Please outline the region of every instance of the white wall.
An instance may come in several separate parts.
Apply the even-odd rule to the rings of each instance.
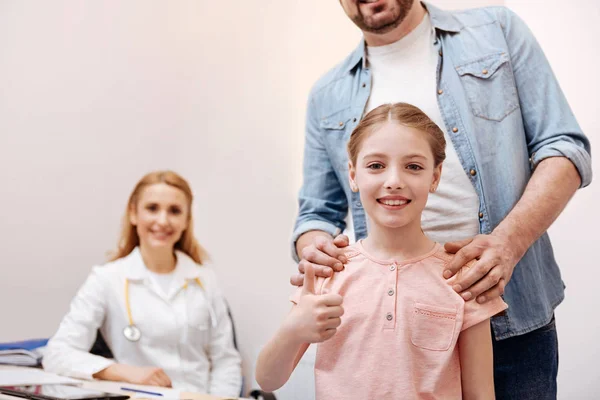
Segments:
[[[598,163],[596,159],[593,165],[595,180],[591,186],[578,192],[565,211],[550,229],[550,234],[566,286],[566,299],[556,312],[560,348],[559,399],[598,399],[600,390],[600,374],[597,361],[600,356],[600,322],[598,308],[600,304],[600,291],[597,284],[600,280],[600,271],[595,252],[600,244],[598,229],[600,222],[600,211],[598,204],[600,192]],[[506,4],[526,21],[540,43],[582,128],[592,143],[592,153],[597,157],[600,140],[600,113],[600,102],[597,95],[600,90],[600,76],[592,71],[600,64],[596,39],[600,34],[600,3],[594,0],[575,0],[568,2],[556,0],[507,0]]]
[[[135,181],[148,170],[171,167],[188,178],[196,194],[196,228],[199,239],[210,252],[234,314],[248,378],[258,349],[271,335],[288,309],[289,277],[295,267],[289,256],[289,237],[295,215],[297,191],[300,187],[305,103],[311,84],[325,71],[353,49],[361,35],[346,18],[337,1],[320,0],[243,2],[177,1],[83,2],[56,0],[51,4],[4,0],[0,4],[0,176],[3,183],[0,187],[0,314],[4,322],[0,322],[0,341],[52,334],[76,290],[93,264],[102,262],[105,252],[114,246],[125,201]],[[574,397],[582,386],[592,394],[595,355],[600,327],[593,317],[598,291],[592,286],[599,273],[591,267],[592,221],[598,222],[598,211],[592,207],[592,197],[598,199],[597,184],[579,193],[551,233],[568,287],[568,299],[558,312],[561,346],[561,392],[566,400]],[[583,128],[597,143],[597,103],[593,97],[600,87],[592,69],[598,64],[589,30],[595,13],[574,6],[548,16],[535,14],[533,1],[520,1],[510,6],[522,14],[542,42]],[[438,0],[433,3],[449,9],[502,3],[502,0]],[[550,32],[565,22],[554,19],[572,12],[567,32]],[[557,9],[558,1],[544,1],[547,10]]]
[[[6,340],[29,336],[47,336],[52,334],[76,289],[80,285],[94,263],[102,262],[105,252],[116,244],[119,223],[128,194],[136,180],[149,169],[173,166],[179,144],[170,136],[177,133],[178,116],[177,76],[165,72],[178,66],[178,61],[170,59],[171,48],[164,45],[163,56],[149,45],[163,41],[161,32],[153,29],[151,10],[142,11],[124,6],[121,11],[107,9],[102,4],[57,2],[49,3],[5,1],[0,3],[0,164],[1,185],[0,190],[0,289],[0,340]]]

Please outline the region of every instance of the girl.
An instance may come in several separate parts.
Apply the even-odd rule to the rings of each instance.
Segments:
[[[130,196],[123,221],[123,229],[116,253],[109,264],[95,267],[73,301],[56,334],[49,342],[43,362],[45,370],[84,379],[93,378],[175,388],[227,396],[238,396],[241,388],[241,359],[233,344],[232,325],[214,273],[202,265],[207,256],[194,238],[191,206],[193,197],[189,185],[181,176],[169,171],[159,171],[148,174],[139,181]],[[99,330],[112,351],[115,359],[108,359],[88,353]]]
[[[489,318],[508,307],[500,298],[485,304],[464,300],[441,275],[450,257],[440,244],[432,242],[421,230],[421,217],[429,192],[435,191],[440,179],[445,152],[445,140],[442,132],[420,109],[408,104],[383,105],[369,112],[354,130],[348,143],[350,187],[359,193],[363,207],[369,218],[369,236],[346,249],[346,268],[329,278],[315,278],[312,267],[306,271],[304,284],[292,298],[294,306],[276,334],[261,352],[257,364],[256,379],[264,390],[271,391],[281,387],[287,380],[310,343],[318,343],[315,367],[316,399],[494,399],[492,347]]]

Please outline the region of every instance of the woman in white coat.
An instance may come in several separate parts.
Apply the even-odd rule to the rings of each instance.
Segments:
[[[192,193],[188,184],[181,176],[169,171],[158,171],[146,175],[135,187],[129,199],[123,223],[123,230],[116,253],[109,264],[95,267],[71,303],[70,310],[49,342],[43,361],[44,368],[48,371],[83,379],[101,379],[167,387],[224,396],[238,396],[241,388],[241,359],[233,344],[232,323],[228,316],[226,304],[217,284],[214,272],[202,264],[206,259],[206,255],[193,236],[193,222],[191,213]],[[115,359],[107,359],[89,353],[99,328]]]

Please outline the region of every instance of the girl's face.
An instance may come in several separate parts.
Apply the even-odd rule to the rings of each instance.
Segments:
[[[350,183],[353,190],[358,189],[363,207],[373,223],[379,226],[390,228],[398,228],[413,224],[420,226],[421,214],[425,206],[429,192],[437,188],[441,173],[441,164],[434,168],[434,158],[425,133],[393,122],[389,122],[381,126],[364,139],[357,157],[356,165],[349,164]]]
[[[189,204],[184,192],[177,188],[163,183],[146,186],[142,191],[135,206],[130,211],[130,222],[135,226],[140,239],[140,246],[152,249],[172,249],[188,226],[189,216]]]

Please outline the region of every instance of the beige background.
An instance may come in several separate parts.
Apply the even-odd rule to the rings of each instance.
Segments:
[[[300,185],[305,103],[310,86],[322,73],[344,57],[360,40],[359,31],[347,20],[336,0],[195,1],[167,1],[92,2],[57,0],[48,2],[0,0],[0,283],[0,341],[52,335],[76,291],[94,264],[102,263],[106,252],[115,245],[126,198],[134,183],[147,171],[169,167],[188,177],[197,197],[194,207],[198,237],[213,256],[214,264],[234,313],[247,377],[250,382],[255,356],[288,310],[289,276],[296,269],[289,255],[289,239],[296,211],[296,195]],[[600,274],[593,248],[600,243],[596,228],[600,220],[598,183],[580,192],[550,231],[567,287],[567,299],[557,312],[561,357],[559,382],[561,399],[592,399],[600,388],[598,367],[600,326],[598,315]],[[600,90],[597,44],[600,5],[594,0],[559,1],[555,0],[458,1],[438,0],[433,3],[448,9],[505,3],[522,16],[539,39],[583,128],[595,146],[600,143],[597,94]]]

